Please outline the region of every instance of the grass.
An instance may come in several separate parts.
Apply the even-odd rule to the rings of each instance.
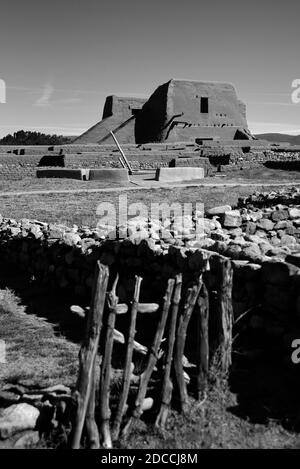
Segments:
[[[46,178],[25,177],[25,178],[17,180],[12,181],[6,180],[0,180],[0,192],[23,191],[61,190],[76,189],[100,189],[112,187],[118,187],[117,183],[110,183],[95,181],[82,181],[74,179]],[[128,187],[130,184],[128,182]]]
[[[4,196],[0,197],[0,214],[5,217],[19,219],[23,218],[36,219],[54,223],[86,225],[95,227],[100,219],[96,212],[99,203],[106,202],[112,203],[117,211],[119,204],[119,196],[127,193],[127,204],[138,202],[144,203],[149,209],[152,202],[163,203],[171,203],[175,202],[184,203],[203,203],[205,208],[226,204],[234,206],[237,202],[239,197],[247,196],[251,194],[255,191],[265,191],[277,188],[276,184],[258,185],[248,187],[237,186],[233,187],[183,187],[156,189],[134,190],[122,193],[113,191],[104,193],[55,194],[11,196]]]
[[[190,399],[190,407],[186,416],[180,414],[173,410],[170,412],[164,432],[137,422],[127,442],[121,441],[120,447],[130,449],[138,448],[143,449],[236,449],[279,449],[300,447],[300,440],[297,435],[284,429],[278,422],[271,421],[267,424],[255,424],[246,419],[240,418],[231,411],[237,404],[236,396],[228,388],[227,380],[221,377],[219,371],[213,367],[210,372],[210,383],[207,400],[199,404],[196,400]]]
[[[26,383],[30,386],[46,386],[61,383],[68,385],[73,385],[76,379],[78,346],[58,334],[55,329],[55,325],[50,323],[44,318],[26,314],[24,306],[12,291],[6,289],[0,291],[0,336],[6,345],[6,363],[1,364],[0,371],[0,387],[6,383]]]
[[[300,172],[269,169],[261,166],[253,169],[231,170],[227,173],[221,173],[223,177],[208,177],[192,187],[181,186],[177,187],[157,188],[147,188],[147,184],[156,183],[150,180],[154,173],[149,176],[134,176],[133,179],[139,186],[144,185],[143,189],[134,190],[134,184],[128,184],[129,190],[117,191],[118,186],[97,181],[81,181],[69,179],[48,179],[26,178],[16,181],[0,180],[0,192],[8,194],[0,195],[0,214],[6,217],[15,219],[26,218],[69,225],[74,224],[96,226],[99,220],[96,214],[98,204],[102,202],[110,202],[118,209],[120,195],[127,195],[128,204],[135,202],[142,202],[149,208],[151,202],[165,202],[170,204],[174,202],[185,203],[203,203],[206,208],[222,204],[236,205],[239,196],[247,196],[256,191],[267,191],[277,189],[279,181],[293,184],[300,183]],[[84,191],[88,189],[111,189],[111,191],[90,193],[86,192],[68,193],[53,193],[18,195],[9,194],[11,192],[65,190],[75,190]],[[227,188],[223,183],[235,184]],[[245,185],[250,183],[254,185],[249,186]]]
[[[172,187],[152,189],[146,186],[142,189],[134,190],[134,185],[127,185],[132,190],[116,191],[117,186],[96,181],[87,182],[68,179],[46,179],[28,178],[18,181],[0,181],[0,192],[7,192],[7,195],[0,195],[0,214],[6,217],[15,219],[26,218],[70,225],[74,224],[96,226],[99,219],[96,214],[98,204],[102,202],[110,202],[118,209],[120,195],[127,195],[128,204],[135,202],[142,202],[149,208],[151,202],[165,202],[170,204],[174,202],[185,203],[203,203],[206,209],[218,205],[228,204],[234,206],[240,196],[247,196],[256,191],[270,191],[278,188],[278,183],[286,182],[293,184],[300,183],[300,172],[267,169],[262,166],[251,170],[233,170],[222,178],[217,177],[207,178],[192,187]],[[111,189],[111,191],[90,193],[86,192],[70,193],[55,193],[12,195],[8,193],[14,191],[69,190],[104,189]],[[223,183],[235,184],[227,188]],[[139,179],[139,185],[143,184],[143,179]],[[249,186],[241,185],[250,183],[254,185]]]

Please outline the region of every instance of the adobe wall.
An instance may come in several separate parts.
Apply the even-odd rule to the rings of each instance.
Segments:
[[[168,118],[184,112],[181,120],[203,127],[210,126],[222,127],[222,125],[248,128],[244,109],[241,109],[241,104],[237,97],[236,91],[232,84],[225,83],[203,82],[171,80],[168,90],[168,101],[167,112]],[[200,106],[201,98],[208,98],[208,113],[201,112]]]
[[[216,129],[216,127],[212,125],[208,125],[203,126],[199,124],[191,124],[187,125],[183,122],[179,122],[175,126],[169,129],[170,131],[166,133],[165,137],[167,141],[171,141],[175,142],[182,139],[191,140],[197,138],[202,139],[200,138],[206,139],[217,138],[216,142],[220,141],[221,145],[223,140],[229,141],[234,139],[236,134],[239,129],[240,128],[236,126],[226,127]]]
[[[170,80],[169,82],[157,88],[143,107],[142,112],[136,117],[136,143],[170,141],[184,141],[204,137],[234,139],[237,129],[248,130],[245,105],[238,98],[234,86],[227,83],[202,82],[178,80]],[[208,108],[206,113],[201,106],[201,98],[207,99]]]
[[[113,143],[113,140],[109,132],[113,131],[120,142],[124,144],[129,143],[135,143],[134,126],[136,113],[141,109],[146,100],[146,99],[131,97],[121,97],[112,95],[107,97],[104,107],[102,120],[90,128],[73,142],[76,144],[95,143]]]
[[[140,110],[145,102],[146,102],[146,98],[128,97],[122,97],[113,95],[107,97],[104,106],[102,119],[118,114],[125,120],[134,114],[134,110]]]
[[[113,131],[117,138],[120,143],[124,144],[131,143],[135,143],[134,132],[134,124],[135,118],[132,116],[124,118],[123,114],[114,114],[113,116],[107,117],[92,127],[84,134],[79,138],[75,140],[75,143],[84,144],[88,144],[92,142],[100,144],[113,144],[113,139],[111,135],[110,136],[110,131]]]
[[[168,91],[169,83],[165,83],[157,88],[144,105],[141,113],[136,117],[135,124],[135,139],[137,144],[152,142],[161,142],[165,140],[165,127],[167,123],[167,111]]]

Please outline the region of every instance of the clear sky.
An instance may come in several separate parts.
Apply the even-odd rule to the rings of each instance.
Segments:
[[[0,136],[19,129],[34,129],[51,133],[77,135],[101,119],[105,96],[111,94],[149,96],[158,85],[172,78],[180,78],[231,82],[236,86],[238,94],[246,103],[249,126],[253,132],[276,131],[300,134],[300,105],[291,102],[291,82],[300,77],[300,0],[238,0],[179,0],[20,0],[1,0],[0,55],[0,78],[5,80],[7,89],[6,104],[0,104]]]

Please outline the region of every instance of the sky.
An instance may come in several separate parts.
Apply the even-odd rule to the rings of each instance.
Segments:
[[[1,0],[0,56],[0,85],[6,83],[6,103],[0,103],[0,137],[16,130],[25,129],[68,135],[78,135],[101,119],[105,96],[112,94],[148,96],[161,84],[172,78],[231,82],[235,85],[239,97],[246,103],[249,128],[253,133],[276,132],[300,134],[300,104],[293,104],[291,97],[293,80],[300,79],[300,35],[299,28],[300,0],[253,0],[249,1],[219,0],[202,1],[198,0],[108,0]]]

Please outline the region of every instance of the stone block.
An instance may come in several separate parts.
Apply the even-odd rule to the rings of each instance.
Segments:
[[[129,182],[129,178],[128,171],[127,169],[120,168],[122,169],[116,168],[111,169],[109,168],[100,168],[98,169],[90,169],[89,172],[89,180],[95,180],[109,183],[110,182],[115,182],[120,183],[124,182]]]
[[[209,216],[219,216],[224,214],[224,213],[232,210],[232,207],[228,205],[222,205],[224,206],[220,206],[214,207],[212,208],[207,210],[206,213]]]
[[[40,414],[38,409],[26,403],[20,404],[15,404],[5,409],[1,412],[0,419],[0,439],[4,439],[8,438],[16,433],[21,431],[26,430],[34,429],[36,425],[37,420]]]
[[[73,179],[84,180],[88,180],[88,171],[90,170],[82,169],[77,169],[59,168],[55,168],[47,169],[49,168],[45,169],[37,169],[36,174],[37,178],[64,178]]]
[[[239,211],[237,210],[230,210],[232,211],[227,211],[224,213],[223,220],[223,226],[227,228],[235,228],[240,227],[242,223],[242,219]]]
[[[156,174],[156,180],[160,182],[174,182],[178,181],[179,182],[184,181],[204,179],[204,169],[199,167],[182,167],[166,168],[162,167],[157,169]]]

